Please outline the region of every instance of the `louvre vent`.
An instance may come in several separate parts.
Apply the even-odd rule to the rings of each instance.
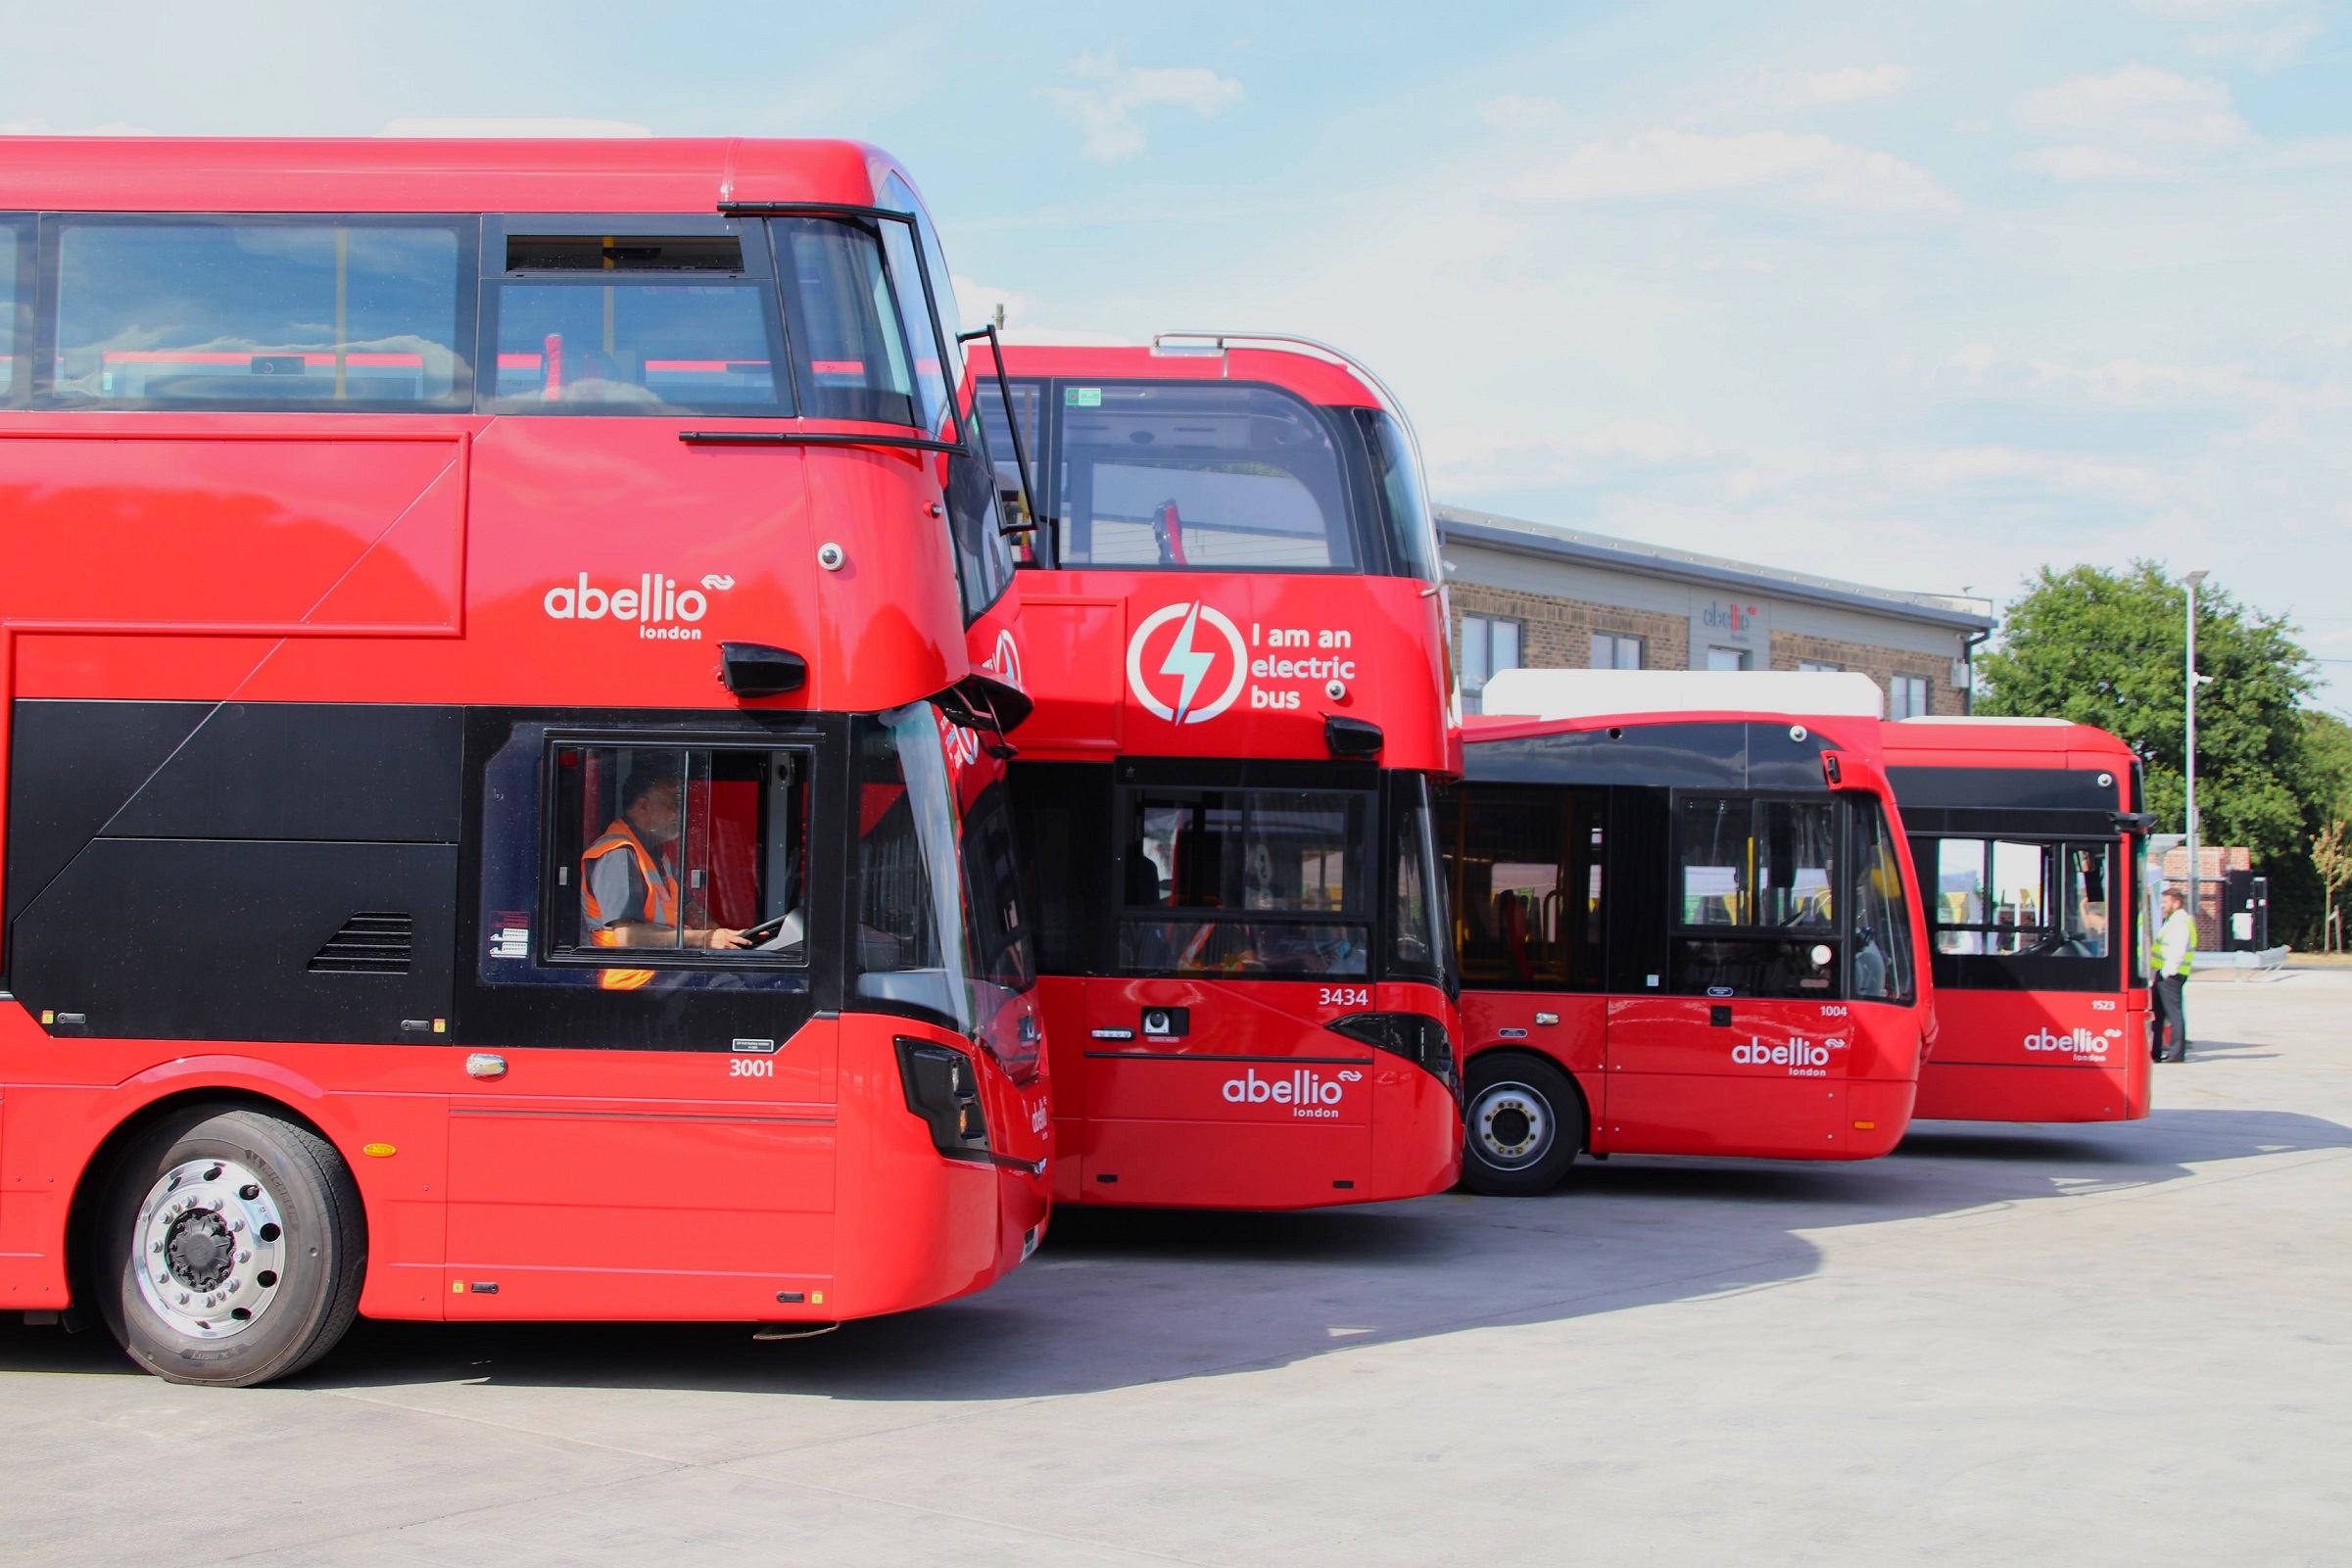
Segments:
[[[308,969],[312,974],[404,974],[409,973],[412,942],[412,917],[406,913],[364,912],[353,915],[309,962]]]

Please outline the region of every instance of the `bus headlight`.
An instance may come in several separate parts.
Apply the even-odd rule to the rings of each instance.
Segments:
[[[1458,1101],[1461,1097],[1461,1080],[1453,1042],[1439,1019],[1410,1011],[1355,1014],[1327,1023],[1327,1029],[1412,1061],[1442,1082]]]
[[[928,1124],[934,1144],[941,1154],[952,1158],[988,1160],[989,1146],[974,1062],[965,1052],[936,1042],[901,1036],[894,1038],[907,1108]]]

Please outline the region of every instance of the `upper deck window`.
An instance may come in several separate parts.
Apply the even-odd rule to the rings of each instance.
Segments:
[[[59,401],[79,405],[340,408],[452,406],[465,402],[468,378],[459,337],[460,238],[456,221],[282,220],[262,217],[158,221],[70,217],[55,221],[56,313],[52,391]]]
[[[1285,394],[1255,387],[1162,382],[1142,385],[1063,385],[1057,409],[1061,565],[1153,568],[1357,570],[1359,562],[1336,444],[1311,406]]]
[[[779,263],[786,276],[803,411],[811,417],[911,425],[922,425],[916,392],[917,355],[908,342],[902,314],[902,290],[896,289],[877,231],[840,218],[795,218],[776,220],[771,227]],[[935,349],[932,374],[938,374]],[[923,310],[919,298],[910,308]]]
[[[772,415],[789,411],[778,385],[779,340],[773,299],[760,282],[680,282],[639,272],[620,282],[530,281],[496,284],[497,349],[491,406],[499,412],[668,413],[693,411]]]

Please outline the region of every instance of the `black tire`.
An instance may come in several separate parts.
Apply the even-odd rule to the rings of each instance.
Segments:
[[[1475,1193],[1500,1196],[1531,1196],[1550,1191],[1563,1177],[1586,1143],[1586,1110],[1571,1077],[1555,1064],[1536,1056],[1512,1052],[1488,1052],[1473,1058],[1468,1066],[1463,1186]]]
[[[257,1110],[216,1104],[190,1107],[165,1117],[129,1142],[113,1169],[97,1219],[94,1296],[112,1333],[133,1361],[162,1377],[179,1383],[243,1387],[290,1376],[329,1352],[354,1321],[364,1272],[366,1241],[362,1204],[349,1168],[331,1145],[305,1127]]]

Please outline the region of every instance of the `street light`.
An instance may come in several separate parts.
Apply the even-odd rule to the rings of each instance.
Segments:
[[[2196,668],[2196,603],[2198,588],[2209,574],[2208,568],[2186,573],[2186,629],[2184,674],[2186,706],[2184,762],[2187,867],[2187,903],[2192,922],[2201,925],[2200,852],[2200,823],[2196,797],[2196,702],[2198,686],[2208,679],[2199,675]]]

